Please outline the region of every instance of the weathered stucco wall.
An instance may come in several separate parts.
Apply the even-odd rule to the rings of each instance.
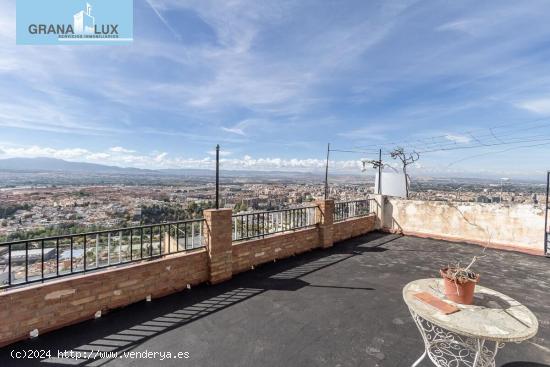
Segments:
[[[384,216],[383,225],[384,229],[408,234],[453,240],[459,240],[494,247],[515,249],[538,254],[543,254],[544,228],[544,212],[542,208],[526,204],[493,204],[406,200],[395,198],[386,198],[383,212]]]

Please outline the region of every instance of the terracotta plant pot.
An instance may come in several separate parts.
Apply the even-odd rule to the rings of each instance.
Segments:
[[[440,273],[444,281],[444,293],[447,298],[452,301],[460,304],[471,305],[473,301],[476,283],[479,281],[479,274],[476,274],[476,279],[469,279],[463,282],[461,282],[451,279],[447,274],[447,268],[445,268],[440,270]]]

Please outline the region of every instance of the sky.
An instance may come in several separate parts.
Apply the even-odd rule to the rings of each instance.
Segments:
[[[361,173],[361,158],[376,158],[376,150],[382,147],[387,164],[398,165],[387,153],[396,146],[421,152],[419,161],[410,167],[416,175],[444,175],[543,176],[550,165],[544,158],[549,156],[550,126],[550,1],[372,1],[286,1],[232,0],[226,1],[134,0],[134,44],[127,46],[19,46],[15,44],[15,0],[0,0],[0,158],[45,156],[69,160],[145,168],[213,168],[214,147],[220,143],[223,169],[322,171],[327,147],[331,142],[331,170]]]

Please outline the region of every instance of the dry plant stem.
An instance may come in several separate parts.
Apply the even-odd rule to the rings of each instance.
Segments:
[[[477,260],[477,259],[481,258],[485,256],[484,253],[486,248],[484,248],[482,252],[483,255],[478,255],[473,257],[472,261],[470,263],[464,270],[466,272],[468,272],[471,267]]]
[[[456,266],[457,272],[453,274],[452,279],[456,281],[456,275],[461,271],[459,270],[464,270],[465,274],[469,274],[468,273],[475,262],[480,258],[486,256],[485,253],[486,249],[491,245],[493,235],[489,227],[483,227],[475,222],[475,218],[473,221],[467,218],[465,214],[455,205],[451,202],[450,204],[461,216],[468,224],[484,232],[488,236],[487,244],[483,246],[483,248],[480,254],[473,257],[472,261],[470,263],[466,268],[462,269],[460,268],[459,264]]]

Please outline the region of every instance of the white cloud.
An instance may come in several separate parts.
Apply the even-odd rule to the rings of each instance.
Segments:
[[[43,157],[47,157],[72,160],[77,159],[84,159],[86,155],[90,154],[90,151],[81,148],[63,149],[57,149],[32,145],[34,146],[22,147],[3,147],[1,148],[7,156],[16,157],[24,157],[28,158]]]
[[[246,154],[242,159],[222,159],[221,163],[224,169],[241,169],[264,170],[299,171],[307,170],[321,172],[325,168],[326,161],[322,159],[298,159],[296,158],[286,159],[270,157],[264,158],[254,158]],[[334,160],[329,162],[330,170],[333,171],[359,173],[361,172],[362,164],[360,160],[346,160],[338,161]]]
[[[92,161],[100,161],[108,159],[111,155],[107,153],[93,153],[87,156],[86,155],[86,159]]]
[[[220,150],[219,154],[221,158],[222,157],[229,156],[234,153],[228,151]],[[216,155],[216,151],[215,150],[211,150],[206,153],[212,156],[214,156]]]
[[[331,26],[301,37],[312,38],[299,44],[299,51],[294,55],[269,55],[265,53],[264,34],[287,24],[289,18],[310,9],[296,2],[276,2],[235,1],[225,2],[207,1],[147,0],[164,24],[170,28],[170,24],[163,22],[162,15],[182,9],[189,10],[201,20],[216,35],[216,44],[187,45],[181,48],[156,41],[145,56],[167,58],[186,67],[200,65],[206,71],[198,84],[186,79],[177,79],[169,82],[151,83],[137,77],[116,85],[139,84],[129,96],[115,96],[116,100],[133,105],[138,97],[141,103],[149,105],[151,101],[139,98],[143,95],[156,95],[162,109],[172,108],[203,113],[218,113],[228,107],[244,108],[253,113],[281,114],[290,115],[310,110],[324,100],[316,93],[316,86],[326,81],[333,81],[337,70],[346,70],[355,65],[365,52],[383,40],[398,22],[400,14],[404,12],[408,5],[401,3],[388,5],[384,4],[377,9],[377,16],[369,20],[358,18],[352,21],[339,19]],[[243,136],[247,132],[242,128],[224,127],[224,131]],[[312,31],[306,28],[305,33]]]
[[[162,153],[161,153],[155,156],[154,160],[158,163],[159,162],[163,162],[167,156],[169,154],[165,152],[164,152]]]
[[[473,18],[474,19],[462,19],[450,22],[443,24],[436,28],[437,31],[456,31],[466,33],[471,35],[475,35],[483,25],[487,24],[486,20],[481,19],[477,19]]]
[[[342,132],[338,133],[338,136],[354,140],[362,139],[383,140],[388,138],[387,133],[393,130],[396,130],[397,127],[386,123],[378,122],[369,124],[369,126],[349,131]]]
[[[199,168],[214,169],[214,162],[213,157],[195,158],[171,157],[165,152],[154,152],[147,154],[119,152],[112,154],[108,151],[100,151],[94,152],[81,148],[57,149],[48,147],[32,146],[13,146],[8,145],[0,147],[0,151],[4,151],[6,157],[25,157],[29,158],[40,157],[48,157],[74,161],[105,164],[119,166],[151,169],[174,168]],[[255,158],[249,155],[245,155],[241,158],[221,158],[222,169],[247,170],[318,171],[322,171],[325,166],[325,160],[319,159],[302,159],[294,158],[286,159],[275,157],[267,157]],[[360,173],[362,165],[360,160],[351,160],[339,161],[335,160],[330,162],[330,169],[334,172],[340,171]]]
[[[0,17],[0,39],[4,39],[3,42],[10,42],[15,43],[15,31],[16,27],[15,22],[15,9],[14,2],[10,4],[10,2],[4,2],[2,6],[2,15],[5,15]]]
[[[151,0],[145,0],[159,19],[169,30],[178,40],[181,39],[181,35],[172,27],[161,13],[153,4]]]
[[[550,115],[550,98],[543,98],[537,99],[527,100],[522,102],[517,105],[519,107],[527,110],[534,113],[542,115]]]
[[[253,128],[257,130],[268,125],[267,121],[259,119],[245,119],[234,125],[230,127],[221,127],[222,130],[235,134],[243,136],[250,135],[245,131],[248,129]]]
[[[432,125],[447,131],[448,121],[466,121],[468,116],[458,114],[465,109],[510,107],[527,96],[544,96],[548,89],[549,66],[540,57],[540,42],[548,38],[549,28],[544,26],[547,4],[537,1],[525,7],[504,4],[473,9],[461,4],[446,10],[435,3],[405,11],[405,1],[387,2],[359,11],[342,5],[337,14],[321,6],[296,2],[264,2],[233,0],[226,2],[213,2],[205,0],[147,0],[157,13],[145,8],[148,13],[143,26],[156,26],[160,33],[149,33],[129,48],[107,48],[100,55],[94,47],[21,47],[15,45],[15,0],[10,0],[0,17],[0,127],[84,135],[114,135],[113,139],[88,139],[85,146],[108,141],[113,145],[144,135],[159,148],[170,146],[163,141],[176,137],[193,142],[193,151],[211,158],[205,151],[217,143],[225,143],[240,156],[246,146],[256,153],[264,142],[291,145],[297,157],[316,149],[296,145],[296,139],[308,140],[312,145],[336,135],[347,139],[397,139],[406,132],[404,126],[424,134]],[[140,153],[121,147],[117,150],[95,148],[84,159],[105,163],[148,167],[152,166],[209,165],[209,160],[166,156],[156,163],[159,152]],[[184,13],[204,23],[204,38],[183,32],[187,25],[172,21]],[[245,164],[277,167],[305,164],[300,160],[248,157]],[[523,109],[538,113],[550,114],[549,102],[525,101]],[[260,118],[278,125],[271,130],[238,122],[247,118]],[[426,89],[426,99],[408,97],[403,91],[415,91],[420,82],[421,88],[437,84],[437,94],[430,88]],[[396,131],[374,130],[360,124],[363,119],[373,119],[376,126],[396,126]],[[318,126],[312,119],[335,114],[335,124],[326,128]],[[183,36],[184,42],[175,42],[170,33],[164,31],[163,21]],[[48,144],[47,134],[37,134],[30,143]],[[364,107],[347,111],[347,103],[351,97]],[[451,137],[446,140],[465,144],[468,137]],[[27,142],[24,130],[19,130],[20,142]],[[168,73],[146,72],[148,66]],[[120,61],[115,63],[97,62],[98,58]],[[404,57],[388,58],[397,51]],[[312,135],[303,128],[306,124],[312,128]],[[58,68],[58,60],[63,60],[65,68]],[[472,34],[484,37],[465,37],[462,33]],[[503,17],[502,11],[508,11],[513,16]],[[186,121],[179,125],[168,121]],[[145,121],[152,115],[156,121]],[[430,123],[439,119],[442,125]],[[310,161],[308,167],[318,164]]]
[[[124,148],[119,146],[114,146],[116,147],[112,147],[109,149],[111,152],[120,153],[135,153],[135,150],[132,150]]]
[[[148,154],[136,153],[122,153],[112,154],[107,151],[98,151],[94,152],[81,148],[73,148],[57,149],[48,147],[32,146],[15,146],[0,142],[0,151],[5,151],[1,158],[22,157],[46,157],[63,159],[71,161],[95,163],[125,167],[146,168],[144,169],[188,168],[214,169],[215,161],[209,156],[201,158],[173,157],[165,153],[153,152]],[[326,163],[324,159],[306,158],[254,157],[250,155],[245,155],[239,158],[221,158],[221,168],[227,170],[247,170],[301,172],[323,172]],[[426,174],[433,175],[447,174],[454,175],[464,174],[464,172],[490,174],[497,174],[501,177],[516,175],[510,171],[489,170],[481,171],[469,167],[451,170],[440,161],[432,162],[416,163],[411,167],[416,175]],[[361,159],[351,160],[330,160],[329,165],[329,173],[341,173],[360,174],[362,170]],[[392,160],[385,162],[396,169],[401,169],[398,162]],[[524,175],[534,175],[533,171],[525,170]]]
[[[86,135],[104,135],[117,132],[123,132],[119,129],[114,129],[100,124],[88,123],[83,123],[83,119],[89,121],[93,119],[88,116],[84,116],[83,111],[74,107],[82,106],[78,101],[69,96],[57,95],[54,86],[50,93],[56,97],[63,99],[67,102],[71,102],[71,106],[60,110],[57,106],[40,99],[21,99],[14,103],[8,103],[6,100],[13,97],[9,90],[0,90],[0,99],[4,99],[0,103],[0,126],[23,129]]]
[[[471,140],[471,138],[467,136],[455,134],[447,134],[446,136],[445,134],[445,139],[449,140],[455,143],[466,144],[470,142]]]
[[[227,128],[229,127],[222,127],[222,130],[239,135],[243,136],[247,136],[246,135],[242,128],[233,127]]]

